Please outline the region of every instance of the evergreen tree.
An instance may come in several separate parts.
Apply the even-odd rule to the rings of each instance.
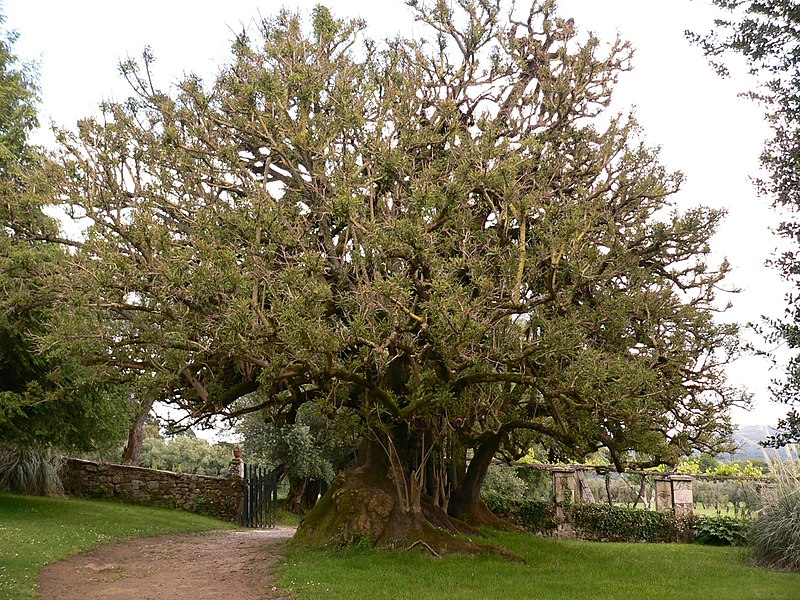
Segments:
[[[714,4],[731,12],[730,18],[717,20],[715,30],[709,35],[689,34],[690,39],[701,46],[721,75],[727,76],[726,55],[737,54],[744,57],[752,72],[758,76],[760,87],[747,95],[763,104],[774,137],[766,144],[761,155],[761,162],[770,178],[758,181],[760,191],[777,206],[788,211],[790,218],[780,223],[776,230],[792,247],[770,262],[795,289],[800,289],[797,246],[800,235],[800,225],[794,217],[800,209],[800,7],[795,0],[714,0]],[[790,406],[788,415],[778,422],[778,434],[767,441],[767,445],[780,446],[793,442],[800,442],[800,414],[797,408],[800,403],[800,353],[790,359],[785,379],[773,389],[775,399]],[[783,342],[794,351],[800,348],[800,296],[794,290],[787,298],[787,320],[770,320],[765,335],[770,343]]]
[[[669,205],[682,177],[663,168],[632,118],[605,112],[618,74],[629,68],[630,46],[618,40],[606,46],[556,15],[553,1],[535,1],[525,15],[507,15],[499,1],[409,2],[431,34],[427,40],[394,39],[380,45],[364,37],[362,21],[340,21],[318,6],[308,27],[289,11],[263,22],[257,36],[237,38],[230,63],[210,89],[188,76],[170,93],[151,88],[151,55],[123,66],[138,95],[124,103],[103,105],[103,120],[86,119],[75,134],[62,133],[64,179],[55,195],[90,222],[85,243],[69,258],[73,267],[61,282],[56,340],[65,351],[101,366],[109,377],[135,376],[197,420],[263,410],[288,424],[306,402],[322,414],[346,411],[359,416],[363,439],[357,467],[338,477],[298,531],[297,540],[315,543],[350,531],[383,545],[423,540],[438,551],[477,551],[475,546],[444,531],[474,531],[468,524],[498,523],[480,500],[478,492],[492,458],[511,432],[524,430],[575,458],[605,447],[620,469],[641,455],[645,464],[673,463],[694,448],[716,449],[730,430],[727,410],[739,397],[725,383],[723,368],[735,343],[735,327],[717,322],[714,292],[729,267],[708,263],[708,243],[722,214],[703,207],[680,214]]]
[[[45,332],[53,310],[51,282],[66,266],[67,255],[62,246],[72,243],[60,235],[58,223],[43,212],[42,206],[50,201],[53,167],[28,140],[29,133],[38,125],[36,114],[37,92],[35,75],[31,67],[20,63],[12,51],[15,34],[4,33],[0,39],[0,439],[3,443],[31,447],[59,446],[63,448],[90,449],[116,438],[124,431],[128,401],[112,388],[92,380],[77,359],[40,346],[37,339]]]

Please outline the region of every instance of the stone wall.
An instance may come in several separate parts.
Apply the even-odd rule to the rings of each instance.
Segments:
[[[235,476],[225,478],[176,473],[168,471],[74,459],[67,459],[61,470],[61,475],[66,493],[70,495],[92,498],[107,498],[159,507],[185,510],[234,522],[239,522],[242,497],[242,478]]]
[[[576,489],[580,490],[580,481],[577,468],[572,466],[563,467],[554,466],[547,469],[552,473],[555,504],[555,535],[561,539],[580,539],[595,540],[591,535],[587,537],[587,531],[581,533],[576,525],[574,517],[568,507],[592,506],[592,503],[582,503],[582,494],[576,494]],[[676,519],[665,519],[663,523],[674,523],[680,526],[682,518],[693,516],[693,506],[692,477],[683,475],[670,475],[655,479],[656,503],[656,511],[669,511]],[[675,530],[676,541],[685,543],[691,541],[691,530],[677,526]],[[596,524],[607,519],[601,509],[597,514],[591,515]],[[607,517],[613,522],[613,516]]]

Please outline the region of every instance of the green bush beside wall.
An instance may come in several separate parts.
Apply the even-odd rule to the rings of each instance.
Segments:
[[[750,521],[728,517],[707,517],[693,516],[677,517],[671,513],[598,504],[572,504],[564,506],[567,517],[575,529],[579,539],[594,541],[663,543],[692,540],[702,544],[727,546],[743,544]],[[528,501],[518,502],[496,494],[483,494],[482,499],[494,513],[534,533],[552,535],[556,529],[556,503],[551,501]]]

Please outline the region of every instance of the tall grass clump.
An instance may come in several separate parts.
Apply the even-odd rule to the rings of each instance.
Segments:
[[[64,488],[58,472],[62,460],[61,456],[51,449],[42,450],[5,445],[0,445],[0,492],[8,492],[26,495],[47,496],[63,496]]]
[[[796,466],[792,470],[784,463],[775,468],[776,484],[764,491],[764,505],[750,530],[748,554],[749,561],[757,565],[778,570],[793,571],[800,571],[800,482]]]

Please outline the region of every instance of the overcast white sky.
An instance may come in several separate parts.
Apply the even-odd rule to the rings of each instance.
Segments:
[[[690,47],[683,34],[685,29],[709,30],[716,12],[707,0],[560,0],[561,14],[574,17],[578,28],[591,30],[610,41],[618,32],[636,47],[635,70],[625,75],[617,91],[617,108],[635,107],[650,144],[661,145],[664,162],[672,169],[684,171],[688,180],[677,201],[682,207],[699,204],[728,208],[729,216],[713,243],[720,256],[727,256],[735,269],[729,284],[743,290],[734,297],[729,319],[744,323],[759,319],[761,315],[781,316],[784,308],[784,283],[763,264],[778,243],[768,230],[779,220],[766,201],[757,197],[749,179],[758,173],[758,156],[768,132],[758,107],[736,95],[754,85],[741,68],[731,80],[719,80],[696,48]],[[128,96],[126,84],[117,72],[120,59],[138,55],[149,45],[157,58],[156,71],[167,83],[190,71],[210,78],[227,57],[232,35],[251,25],[255,17],[272,14],[283,5],[309,13],[316,0],[285,2],[243,0],[204,2],[185,0],[139,0],[135,2],[113,2],[106,0],[5,0],[6,27],[21,33],[15,50],[22,58],[38,63],[42,92],[41,123],[72,127],[78,118],[91,114],[101,100]],[[329,0],[328,4],[339,16],[360,16],[366,18],[373,36],[379,38],[401,31],[408,36],[416,30],[402,0]],[[773,424],[786,407],[771,402],[766,387],[770,378],[780,374],[768,370],[762,359],[741,359],[729,373],[731,380],[755,393],[756,407],[752,412],[735,411],[734,420],[741,424]],[[50,137],[44,132],[36,138],[39,143],[49,144]]]

